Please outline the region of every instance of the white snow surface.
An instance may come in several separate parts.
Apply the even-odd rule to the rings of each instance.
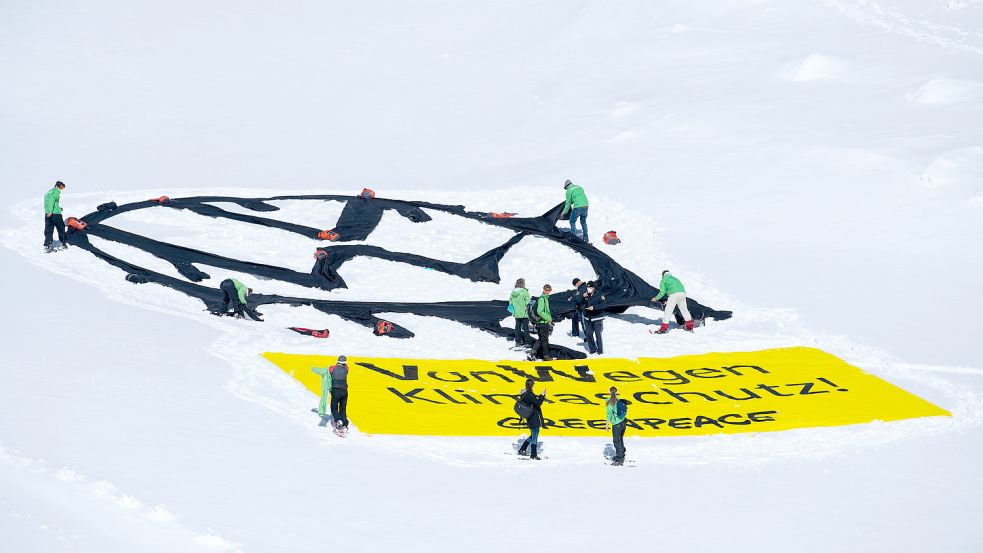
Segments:
[[[9,207],[0,236],[5,295],[0,395],[0,551],[470,551],[533,547],[545,551],[586,551],[613,546],[624,551],[981,551],[983,367],[979,345],[983,222],[983,2],[968,0],[662,2],[322,3],[149,2],[127,6],[98,0],[82,4],[11,2],[0,4],[0,193]],[[664,267],[681,276],[693,298],[736,315],[690,333],[651,337],[642,326],[609,319],[604,338],[608,357],[637,357],[799,345],[819,347],[951,411],[954,417],[743,435],[627,440],[636,467],[617,471],[598,462],[604,439],[549,439],[547,462],[517,463],[502,439],[369,436],[354,431],[343,442],[315,424],[313,395],[257,355],[261,350],[383,356],[511,358],[505,341],[449,321],[392,314],[418,334],[413,340],[380,339],[363,328],[308,308],[267,307],[265,324],[211,317],[198,301],[160,286],[127,284],[122,272],[75,248],[52,256],[40,253],[40,197],[55,179],[66,181],[65,215],[83,215],[102,202],[207,194],[257,196],[302,193],[352,194],[369,185],[383,196],[537,215],[561,200],[565,177],[584,185],[590,197],[590,234],[616,229],[624,243],[604,250],[654,284]],[[590,277],[587,261],[545,240],[529,239],[502,260],[502,284],[475,284],[431,271],[373,260],[352,260],[341,271],[352,288],[327,293],[264,280],[263,291],[363,301],[419,301],[504,298],[516,277],[563,286],[574,276]],[[316,243],[287,233],[156,208],[112,219],[121,228],[227,255],[307,271]],[[417,225],[388,212],[368,244],[466,262],[509,237],[502,230],[431,211],[435,221]],[[283,201],[269,216],[321,228],[333,227],[342,204]],[[169,265],[125,246],[99,241],[111,253],[179,278]],[[315,340],[284,330],[291,325],[331,328],[329,340]],[[659,313],[638,307],[630,313],[654,319]],[[251,277],[200,266],[213,275]]]

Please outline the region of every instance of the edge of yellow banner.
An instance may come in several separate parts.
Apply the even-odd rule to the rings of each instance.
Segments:
[[[711,353],[662,358],[615,359],[607,358],[547,362],[348,357],[350,376],[349,417],[364,433],[455,436],[498,436],[519,434],[524,427],[511,408],[527,376],[537,380],[535,390],[550,389],[542,411],[551,423],[546,430],[553,436],[604,436],[604,402],[610,386],[617,386],[621,397],[629,400],[630,435],[649,437],[773,431],[822,426],[835,426],[936,416],[952,416],[948,411],[817,348],[795,347],[745,352]],[[310,371],[310,367],[328,367],[336,362],[336,356],[267,352],[262,355],[317,395],[321,395],[321,377]]]

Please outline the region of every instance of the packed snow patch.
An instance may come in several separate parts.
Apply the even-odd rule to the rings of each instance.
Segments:
[[[944,153],[938,156],[931,162],[922,175],[921,182],[931,190],[947,195],[953,195],[966,198],[973,204],[978,204],[983,190],[983,147],[967,147]]]
[[[927,81],[917,88],[910,91],[906,94],[906,98],[909,102],[917,104],[950,104],[963,102],[983,97],[983,84],[977,81],[965,79],[935,78]]]
[[[786,80],[797,82],[815,81],[835,78],[841,76],[848,63],[838,58],[817,54],[810,54],[803,59],[789,64],[781,73]]]

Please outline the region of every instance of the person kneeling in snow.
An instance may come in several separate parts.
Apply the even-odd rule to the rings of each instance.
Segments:
[[[247,306],[247,297],[254,291],[247,287],[241,282],[236,279],[229,278],[222,281],[219,287],[223,294],[223,301],[218,315],[227,315],[230,304],[232,308],[232,315],[238,318],[243,318],[247,314],[252,320],[261,321],[260,314]]]
[[[678,307],[685,322],[685,330],[692,332],[694,327],[692,318],[688,310],[685,290],[682,284],[677,278],[670,274],[668,270],[664,270],[662,274],[662,278],[659,285],[660,292],[656,297],[652,298],[651,302],[658,302],[661,298],[667,297],[664,305],[661,328],[656,333],[663,334],[669,330],[669,319],[674,315],[674,310]]]

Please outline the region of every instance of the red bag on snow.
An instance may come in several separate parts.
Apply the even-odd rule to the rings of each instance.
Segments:
[[[362,192],[359,195],[360,198],[365,199],[373,199],[376,197],[376,193],[372,190],[367,188],[363,188]]]
[[[157,198],[152,198],[148,201],[158,202],[156,203],[162,204],[166,203],[170,201],[170,199],[168,196],[164,195]]]
[[[614,245],[619,243],[622,241],[618,237],[615,231],[611,230],[613,231],[609,231],[603,235],[603,243],[610,245]]]
[[[381,336],[390,333],[393,329],[393,325],[390,321],[380,320],[376,325],[374,335]]]
[[[302,334],[317,338],[328,338],[330,334],[329,329],[323,329],[319,330],[300,327],[289,327],[289,329]]]
[[[78,219],[74,217],[69,217],[65,222],[67,226],[76,230],[83,230],[87,227],[87,223]]]
[[[320,239],[324,240],[335,241],[340,238],[340,234],[332,230],[323,230],[316,236]]]

